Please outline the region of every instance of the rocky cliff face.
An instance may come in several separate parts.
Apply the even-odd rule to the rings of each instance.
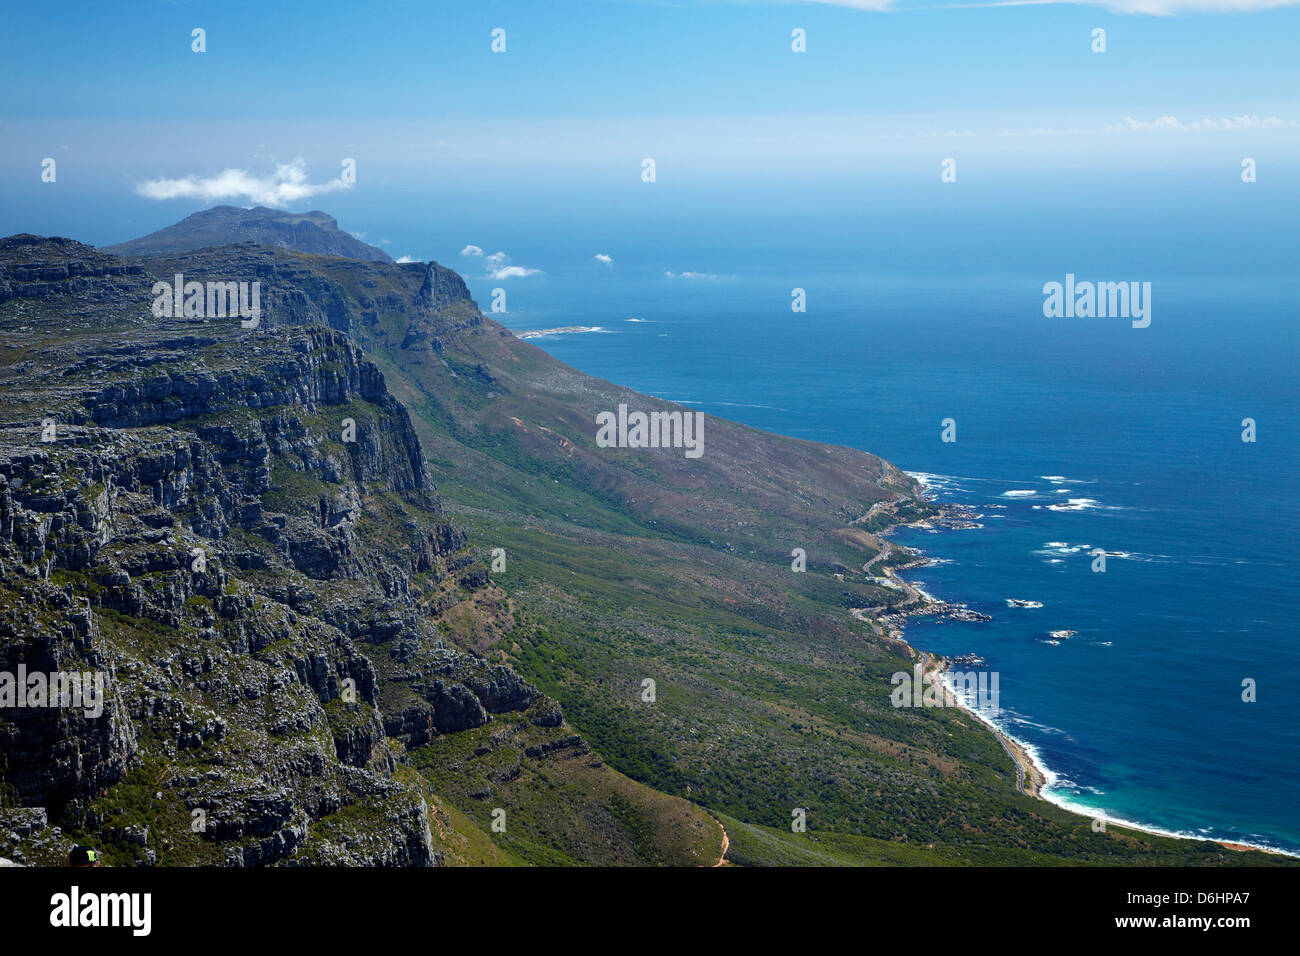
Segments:
[[[539,723],[559,723],[558,708],[508,669],[447,644],[439,617],[451,606],[492,591],[484,568],[443,513],[409,416],[329,312],[329,290],[277,282],[266,328],[244,331],[236,320],[155,319],[149,311],[151,275],[75,242],[24,237],[0,241],[0,322],[7,352],[0,388],[0,672],[83,672],[103,675],[106,702],[98,715],[69,707],[0,707],[0,804],[43,808],[49,821],[23,835],[0,825],[0,855],[13,857],[54,825],[151,862],[414,864],[436,863],[424,798],[393,776],[404,748],[488,723],[496,713],[527,712]],[[273,281],[279,268],[261,253],[236,249]],[[205,263],[220,272],[230,259]]]
[[[88,298],[99,301],[106,301],[121,295],[129,295],[140,290],[144,272],[143,267],[103,253],[70,239],[56,238],[49,239],[29,234],[0,239],[0,303],[16,297],[36,298],[54,296]]]

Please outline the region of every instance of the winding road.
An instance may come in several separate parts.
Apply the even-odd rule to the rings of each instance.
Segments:
[[[905,591],[906,599],[896,605],[885,605],[851,610],[852,616],[867,623],[866,617],[881,612],[892,613],[916,603],[921,599],[920,594],[884,565],[891,551],[890,541],[877,536],[882,545],[881,553],[863,565],[863,571],[869,576],[874,576],[870,570],[873,565],[881,565],[885,576],[899,585]],[[1025,795],[1025,766],[1006,736],[991,724],[987,725],[1015,766],[1017,773],[1016,790]],[[867,512],[853,524],[866,523],[882,508],[893,507],[898,503],[897,499],[874,503]],[[929,671],[932,660],[932,654],[919,651],[923,675]],[[876,631],[883,635],[883,629],[876,624]],[[945,689],[947,697],[953,695]],[[884,477],[883,472],[878,482]]]

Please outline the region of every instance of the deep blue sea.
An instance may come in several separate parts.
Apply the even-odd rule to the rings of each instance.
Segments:
[[[905,636],[914,646],[947,654],[978,651],[1000,675],[1001,727],[1028,746],[1050,773],[1049,798],[1089,813],[1170,831],[1300,851],[1300,724],[1294,715],[1300,660],[1293,617],[1300,507],[1297,498],[1297,280],[1103,271],[1078,278],[1152,281],[1152,325],[1136,330],[1124,319],[1045,319],[1041,286],[1065,274],[953,276],[763,270],[750,257],[745,267],[691,278],[586,269],[503,283],[470,275],[473,292],[486,310],[492,287],[507,287],[509,311],[496,317],[517,330],[586,324],[606,331],[537,338],[534,343],[581,370],[700,410],[784,434],[867,449],[927,478],[939,496],[970,503],[983,515],[981,528],[937,533],[905,528],[896,540],[922,548],[941,563],[904,573],[931,593],[992,615],[987,624],[912,619]],[[795,286],[807,289],[807,313],[790,311]],[[956,419],[957,441],[941,442],[941,420]],[[1109,553],[1104,574],[1091,571],[1093,548]],[[1257,441],[1242,442],[1243,418],[1256,421]],[[1256,682],[1256,702],[1242,701],[1246,679]],[[1007,599],[1040,602],[1041,608],[1009,608]]]

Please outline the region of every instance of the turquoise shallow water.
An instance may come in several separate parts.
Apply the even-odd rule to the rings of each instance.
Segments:
[[[1052,799],[1151,827],[1300,851],[1300,736],[1290,699],[1300,679],[1300,655],[1291,622],[1300,509],[1295,501],[1297,336],[1289,307],[1295,284],[1155,276],[1153,325],[1138,331],[1122,320],[1053,320],[1042,317],[1042,276],[965,279],[761,275],[741,273],[694,280],[650,277],[600,285],[551,276],[502,319],[515,328],[596,325],[607,331],[533,340],[561,359],[594,375],[768,430],[872,450],[911,472],[927,474],[936,494],[976,506],[983,528],[936,533],[906,528],[897,540],[922,548],[942,563],[906,574],[933,594],[993,615],[987,625],[916,619],[906,629],[913,645],[947,654],[977,651],[999,673],[1003,727],[1031,747],[1053,776]],[[813,287],[808,314],[790,312],[790,288]],[[1109,552],[1105,574],[1091,572],[1090,549]],[[940,442],[940,421],[956,418],[957,442]],[[1240,441],[1245,417],[1257,422],[1257,442]],[[1257,702],[1241,700],[1245,679],[1257,682]],[[1010,608],[1011,598],[1041,602],[1042,608]]]

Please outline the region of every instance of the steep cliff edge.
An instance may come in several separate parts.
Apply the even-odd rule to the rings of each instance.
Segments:
[[[0,808],[0,856],[55,863],[73,836],[101,845],[117,863],[429,865],[441,860],[453,837],[432,790],[400,769],[406,750],[503,720],[528,743],[569,737],[559,706],[504,666],[448,643],[443,617],[470,605],[508,621],[510,610],[458,528],[446,519],[408,413],[347,335],[312,322],[242,329],[236,319],[200,323],[154,317],[151,275],[79,243],[24,236],[1,241],[0,477],[0,673],[101,675],[103,707],[0,706]]]

